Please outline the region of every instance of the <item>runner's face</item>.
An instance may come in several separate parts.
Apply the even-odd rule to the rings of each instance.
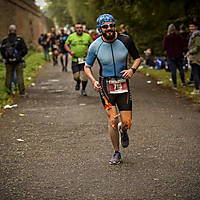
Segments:
[[[78,35],[82,35],[83,29],[82,25],[80,24],[76,24],[75,27],[76,32]]]
[[[62,29],[64,28],[60,29],[60,31],[63,35],[64,33],[64,29]]]
[[[51,28],[51,32],[54,33],[55,33],[55,29],[53,28]]]
[[[198,27],[192,24],[190,24],[189,27],[190,32],[192,32],[192,33],[198,29]]]
[[[103,35],[105,39],[109,40],[113,40],[115,37],[116,28],[115,30],[115,24],[111,22],[105,22],[101,27],[102,35]]]

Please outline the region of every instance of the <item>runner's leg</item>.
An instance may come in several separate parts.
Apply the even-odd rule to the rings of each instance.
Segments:
[[[120,115],[122,124],[122,129],[123,133],[125,130],[126,132],[128,128],[129,130],[132,124],[132,111],[120,111]]]
[[[66,52],[65,57],[65,71],[67,71],[68,59],[68,54]]]
[[[118,118],[113,118],[108,110],[107,112],[106,110],[107,115],[109,118],[108,124],[108,128],[112,144],[115,151],[119,151],[119,133],[117,127],[118,122],[119,122]],[[115,115],[117,114],[117,111],[115,106],[112,106],[112,109]]]
[[[64,68],[63,55],[61,52],[59,55],[61,64],[62,66],[62,71],[66,70]]]

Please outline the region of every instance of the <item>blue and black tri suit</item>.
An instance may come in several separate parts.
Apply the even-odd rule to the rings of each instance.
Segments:
[[[100,71],[99,73],[100,77],[99,82],[102,88],[103,88],[103,92],[106,97],[111,104],[113,105],[117,104],[119,110],[132,110],[132,101],[131,99],[129,85],[127,80],[128,89],[129,91],[125,93],[119,94],[109,94],[108,90],[107,89],[107,80],[111,79],[112,78],[119,79],[123,79],[122,76],[121,71],[128,69],[127,66],[127,58],[129,53],[132,56],[134,60],[140,57],[138,52],[132,39],[128,36],[124,34],[118,34],[117,38],[114,42],[108,43],[110,42],[106,42],[100,37],[93,42],[90,46],[88,52],[86,63],[86,66],[91,67],[94,63],[95,59],[97,58],[100,67]],[[105,105],[104,101],[101,94],[101,98],[104,105]]]

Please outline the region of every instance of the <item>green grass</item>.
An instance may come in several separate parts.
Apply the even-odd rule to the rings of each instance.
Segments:
[[[139,71],[155,79],[163,82],[162,86],[163,85],[164,86],[173,88],[173,84],[171,80],[170,82],[171,76],[171,72],[166,72],[164,69],[160,70],[153,69],[144,67],[142,68],[140,68]],[[188,87],[190,86],[183,87],[181,86],[181,82],[180,77],[178,71],[177,73],[177,92],[179,92],[190,98],[192,98],[194,102],[199,103],[200,103],[200,95],[191,95],[190,93],[193,91],[194,87]],[[191,71],[190,70],[186,72],[185,73],[185,79],[187,83],[189,79]]]
[[[24,70],[24,78],[25,86],[31,85],[30,84],[35,76],[36,76],[36,73],[42,65],[43,65],[47,62],[44,59],[43,53],[39,52],[34,52],[30,51],[25,57],[26,63],[26,67]],[[12,101],[12,96],[8,95],[6,91],[5,82],[5,64],[1,63],[0,64],[0,111],[3,107],[3,106],[7,104],[11,101]],[[29,78],[30,76],[31,78],[31,79]]]

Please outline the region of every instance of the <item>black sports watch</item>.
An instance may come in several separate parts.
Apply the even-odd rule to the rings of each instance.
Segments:
[[[135,68],[131,68],[133,72],[133,75],[136,71],[136,69]]]

